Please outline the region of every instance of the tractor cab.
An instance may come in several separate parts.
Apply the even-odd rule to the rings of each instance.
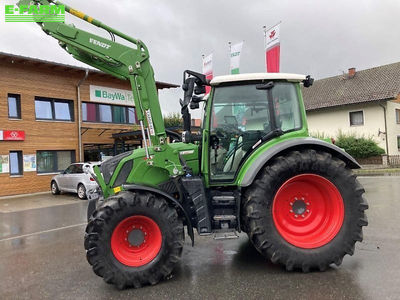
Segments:
[[[271,74],[247,74],[245,75],[234,75],[217,77],[212,81],[213,91],[209,107],[208,119],[206,123],[209,128],[210,138],[209,157],[210,181],[233,181],[240,165],[249,154],[263,142],[286,133],[302,129],[306,119],[302,117],[304,109],[300,102],[299,83],[306,76],[286,74]]]
[[[234,183],[241,166],[254,150],[268,141],[288,133],[297,132],[299,136],[307,136],[307,126],[304,107],[301,95],[300,86],[301,81],[306,86],[312,85],[312,80],[309,76],[293,74],[275,73],[255,73],[251,74],[229,75],[216,77],[209,83],[212,87],[211,93],[200,99],[194,88],[194,94],[189,107],[199,108],[193,103],[198,103],[199,99],[205,102],[203,118],[203,134],[208,136],[203,138],[202,157],[207,163],[203,163],[203,173],[208,174],[207,182],[211,184]],[[197,80],[197,91],[204,91],[201,87],[203,80]]]

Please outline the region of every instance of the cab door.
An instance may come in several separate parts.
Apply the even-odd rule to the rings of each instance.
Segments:
[[[275,81],[261,84],[257,83],[228,84],[221,86],[214,87],[212,95],[212,104],[208,111],[209,117],[209,131],[208,164],[209,184],[234,183],[237,172],[248,156],[261,144],[273,138],[291,131],[299,130],[302,126],[302,121],[297,90],[298,83]]]
[[[232,182],[239,167],[242,161],[252,149],[253,145],[271,130],[270,113],[267,98],[267,93],[263,90],[258,90],[255,84],[243,84],[239,85],[228,85],[215,88],[212,101],[210,128],[209,165],[209,174],[211,183]]]

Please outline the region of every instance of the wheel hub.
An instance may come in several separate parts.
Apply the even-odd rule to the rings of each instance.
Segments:
[[[115,228],[111,237],[111,249],[114,256],[119,262],[125,265],[135,267],[142,266],[152,261],[158,254],[161,248],[162,242],[162,236],[161,231],[157,223],[152,219],[146,216],[136,215],[123,219]]]
[[[272,212],[274,224],[280,235],[289,243],[297,247],[309,249],[323,246],[330,242],[339,232],[343,223],[344,217],[344,207],[343,200],[339,191],[334,184],[324,177],[314,174],[301,174],[291,178],[284,183],[277,192],[274,198],[272,208]]]
[[[140,246],[145,242],[145,232],[139,229],[134,229],[128,233],[128,235],[127,239],[131,246],[139,247]]]
[[[303,197],[303,199],[301,200],[295,200],[292,206],[292,209],[295,214],[300,215],[301,215],[306,212],[306,204]]]

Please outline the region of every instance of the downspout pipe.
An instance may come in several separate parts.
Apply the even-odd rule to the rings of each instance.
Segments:
[[[386,107],[381,103],[379,103],[379,106],[381,106],[383,110],[384,116],[385,135],[386,149],[386,153],[388,157],[388,164],[389,162],[389,147],[388,140],[387,123],[387,118]]]
[[[89,73],[89,69],[85,69],[85,74],[83,78],[79,81],[76,87],[77,92],[78,108],[78,141],[79,157],[79,161],[81,162],[83,161],[82,144],[81,128],[82,122],[82,114],[81,110],[82,108],[81,104],[80,87],[84,82],[87,78]]]

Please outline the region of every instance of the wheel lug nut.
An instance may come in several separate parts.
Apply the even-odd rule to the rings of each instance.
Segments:
[[[293,202],[290,202],[290,205],[293,206]]]
[[[304,201],[304,197],[303,197],[300,199]]]
[[[304,218],[305,217],[304,214],[300,215]]]
[[[306,212],[309,213],[310,212],[307,208]]]
[[[129,233],[128,229],[126,232],[127,233]]]
[[[308,203],[307,201],[306,205],[310,205],[309,201]]]
[[[299,215],[295,214],[295,218],[299,217],[297,216]]]
[[[291,208],[290,212],[293,213],[293,210]]]

